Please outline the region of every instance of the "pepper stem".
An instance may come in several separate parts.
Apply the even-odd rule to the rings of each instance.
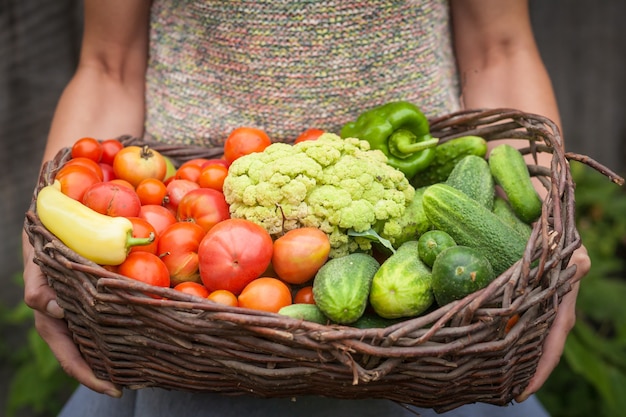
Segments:
[[[151,244],[154,240],[155,239],[155,235],[152,231],[148,237],[133,237],[132,235],[132,231],[127,235],[126,242],[126,246],[127,248],[131,248],[135,246],[143,246]]]
[[[429,134],[419,137],[407,130],[403,129],[399,129],[392,133],[388,140],[388,146],[391,154],[398,158],[406,158],[415,153],[420,152],[426,149],[436,146],[439,141],[437,138],[433,138]]]

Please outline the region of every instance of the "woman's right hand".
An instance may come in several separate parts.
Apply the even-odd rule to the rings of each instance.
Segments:
[[[36,329],[40,335],[49,346],[65,372],[90,389],[114,397],[121,397],[122,391],[109,381],[98,379],[83,358],[74,342],[64,319],[64,310],[57,304],[55,292],[48,284],[46,278],[39,267],[33,260],[34,250],[28,239],[27,235],[23,232],[24,270],[23,274],[24,284],[24,300],[27,305],[34,310],[35,324]]]

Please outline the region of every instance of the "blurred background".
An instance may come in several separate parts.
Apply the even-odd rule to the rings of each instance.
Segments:
[[[0,416],[53,416],[73,388],[32,328],[32,314],[22,303],[21,228],[37,176],[47,132],[57,99],[72,73],[77,61],[82,24],[81,2],[76,0],[0,0],[0,266],[0,332]],[[577,184],[578,225],[592,258],[592,271],[581,291],[577,324],[569,339],[564,359],[539,395],[554,416],[619,416],[626,408],[626,326],[624,262],[626,241],[625,192],[585,167],[572,164]],[[539,47],[552,78],[562,114],[566,150],[590,156],[623,175],[626,170],[626,30],[623,18],[626,14],[626,2],[619,0],[531,0],[532,19]]]

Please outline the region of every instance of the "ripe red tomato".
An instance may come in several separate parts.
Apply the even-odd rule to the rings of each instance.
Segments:
[[[250,221],[242,219],[227,219],[215,225],[205,236],[200,244],[198,251],[200,262],[200,275],[205,286],[211,291],[226,289],[238,295],[249,282],[257,278],[267,269],[272,257],[272,239],[268,232],[261,226]]]
[[[200,243],[205,235],[204,229],[200,226],[194,223],[188,222],[176,222],[161,232],[158,242],[157,252],[166,266],[169,272],[172,285],[176,285],[187,281],[200,282],[198,250]]]
[[[158,241],[157,236],[158,236],[154,227],[146,220],[142,218],[138,217],[128,217],[132,224],[133,228],[132,236],[140,238],[147,238],[152,237],[153,241],[146,245],[141,245],[133,246],[130,250],[130,252],[144,251],[157,255],[157,245]]]
[[[268,135],[261,129],[250,127],[241,127],[233,130],[227,138],[224,144],[224,158],[229,164],[240,157],[255,152],[260,152],[270,145],[271,141]]]
[[[71,149],[71,157],[73,158],[84,157],[92,160],[95,162],[100,162],[103,152],[101,143],[97,139],[89,137],[85,137],[77,140],[73,145]]]
[[[176,219],[173,213],[169,210],[163,206],[159,205],[142,205],[140,209],[139,217],[144,219],[148,221],[154,228],[157,234],[160,235],[165,228],[174,223],[176,223]]]
[[[199,165],[187,164],[189,165],[183,165],[177,169],[173,179],[184,179],[196,182],[200,176],[201,168]]]
[[[126,180],[136,187],[144,178],[155,178],[162,181],[164,179],[167,169],[165,158],[157,151],[147,146],[127,146],[117,152],[113,162],[113,167],[116,177]]]
[[[194,295],[203,298],[207,298],[209,295],[209,291],[201,284],[197,282],[181,282],[173,287],[173,289],[184,293]]]
[[[142,205],[146,205],[150,204],[157,205],[162,205],[167,194],[167,189],[165,184],[160,180],[153,178],[146,178],[137,185],[135,190],[140,200]]]
[[[84,205],[91,208],[97,212],[111,216],[138,217],[140,211],[141,203],[137,194],[133,189],[110,182],[99,182],[89,187],[84,194],[82,201]]]
[[[117,268],[117,272],[122,275],[145,283],[153,286],[164,287],[170,287],[169,271],[161,259],[152,253],[139,251],[130,253],[122,264]],[[162,298],[154,294],[148,293],[146,294],[154,298]]]
[[[278,279],[269,277],[261,277],[250,282],[242,291],[238,298],[240,307],[277,313],[283,307],[292,304],[291,292],[289,288],[285,283]]]
[[[300,304],[316,304],[313,295],[313,288],[310,284],[301,288],[297,291],[292,302]]]
[[[90,169],[84,166],[74,165],[61,168],[54,178],[60,182],[62,192],[72,198],[78,201],[82,201],[84,194],[88,188],[97,183],[101,182],[97,174]]]
[[[321,266],[327,261],[330,250],[330,242],[327,234],[316,228],[310,227],[291,230],[275,240],[274,244],[272,262],[273,267],[277,275],[283,280],[288,283],[295,284],[302,284],[313,278]]]
[[[217,190],[221,192],[223,189],[223,184],[226,177],[228,173],[228,168],[221,164],[214,163],[210,163],[202,166],[197,182],[202,188],[209,188]]]
[[[80,165],[85,167],[91,170],[99,177],[100,181],[104,181],[104,175],[103,170],[99,163],[91,159],[84,157],[76,157],[78,158],[73,158],[66,162],[62,167],[67,167],[75,165]]]
[[[229,207],[222,192],[208,188],[198,188],[190,191],[181,199],[177,209],[177,220],[183,222],[192,221],[203,227],[207,232],[218,223],[230,217]]]
[[[102,151],[103,150],[100,162],[112,165],[115,157],[118,152],[124,147],[120,141],[116,139],[107,139],[101,142]]]
[[[180,179],[173,179],[166,184],[167,193],[164,206],[170,209],[174,214],[177,212],[178,206],[183,197],[191,190],[201,188],[196,182],[188,180]]]
[[[229,165],[229,162],[222,158],[216,158],[212,159],[209,159],[204,162],[201,166],[202,169],[208,165],[214,165],[216,164],[221,165],[228,169]]]
[[[110,181],[114,179],[115,179],[115,173],[114,173],[112,165],[111,165],[107,163],[100,162],[99,165],[102,171],[103,175],[103,181]]]
[[[325,132],[324,130],[314,128],[310,128],[301,133],[296,139],[294,143],[298,143],[309,140],[315,140]]]

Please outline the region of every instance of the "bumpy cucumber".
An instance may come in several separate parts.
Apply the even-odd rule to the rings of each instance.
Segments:
[[[488,162],[482,157],[472,155],[468,155],[459,161],[450,174],[445,183],[463,192],[490,210],[492,210],[495,194],[495,183]]]
[[[364,253],[353,253],[346,256],[331,259],[321,267],[314,278],[313,285],[313,294],[316,304],[323,313],[332,321],[341,324],[349,324],[361,317],[366,307],[373,276],[381,265],[371,256]]]
[[[477,136],[465,136],[452,139],[439,145],[435,149],[435,155],[433,160],[428,167],[428,168],[414,176],[411,180],[412,185],[417,188],[440,182],[445,182],[456,164],[463,158],[468,155],[474,155],[484,157],[487,152],[487,143],[485,139]]]
[[[542,201],[534,187],[529,174],[528,168],[522,154],[515,148],[508,144],[500,144],[491,150],[489,157],[489,165],[493,176],[496,182],[504,191],[512,208],[518,217],[526,223],[530,223],[537,219],[541,214],[542,210]]]
[[[493,208],[493,212],[516,230],[524,239],[529,240],[531,233],[531,226],[519,219],[509,204],[504,198],[500,197],[496,197],[494,201]]]
[[[279,314],[298,319],[306,321],[309,321],[321,324],[328,324],[329,320],[322,312],[317,305],[313,304],[301,304],[291,304],[281,308],[278,312]]]
[[[489,259],[497,276],[501,274],[523,256],[527,241],[510,226],[492,212],[462,192],[444,183],[431,185],[424,193],[423,202],[425,213],[435,228],[447,232],[458,245],[463,245],[475,248]]]

